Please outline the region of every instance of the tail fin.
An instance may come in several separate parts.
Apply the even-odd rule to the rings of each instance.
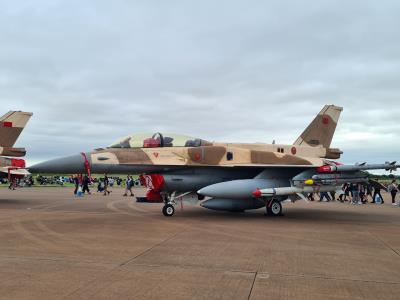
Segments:
[[[32,113],[28,112],[14,111],[10,111],[0,118],[0,147],[12,147],[15,143],[28,121],[32,115]]]
[[[321,111],[312,122],[294,143],[294,145],[312,146],[313,147],[321,146],[325,148],[329,148],[334,135],[339,118],[343,108],[332,105],[325,105]]]

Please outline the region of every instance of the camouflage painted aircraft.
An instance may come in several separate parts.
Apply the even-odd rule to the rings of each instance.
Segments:
[[[216,210],[241,211],[266,207],[268,215],[280,215],[282,211],[281,201],[288,199],[294,200],[305,199],[305,194],[314,191],[336,191],[343,182],[367,182],[367,174],[360,171],[370,169],[380,169],[395,170],[398,166],[395,162],[378,165],[342,165],[332,160],[339,159],[342,153],[339,149],[331,148],[331,142],[343,108],[327,104],[300,136],[292,145],[267,144],[217,143],[179,135],[155,133],[127,136],[106,148],[41,163],[30,168],[31,172],[62,173],[91,173],[140,174],[142,181],[148,189],[147,198],[154,201],[161,200],[165,203],[163,210],[164,216],[173,216],[174,206],[179,200],[191,201],[202,201],[201,206]]]
[[[21,157],[25,156],[26,152],[25,148],[15,148],[13,147],[18,138],[32,115],[32,113],[28,112],[14,111],[10,111],[0,118],[0,172],[4,173],[8,173],[10,172],[16,175],[23,175],[27,174],[21,169],[25,167],[25,162],[23,159],[9,158],[10,157]]]

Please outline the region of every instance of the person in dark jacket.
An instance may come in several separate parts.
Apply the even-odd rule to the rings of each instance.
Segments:
[[[75,187],[74,191],[74,195],[77,195],[78,190],[79,186],[79,180],[78,175],[74,175],[73,178],[73,182]]]
[[[366,199],[368,203],[368,197],[369,195],[372,199],[372,201],[374,201],[372,191],[372,187],[371,183],[368,183],[366,187],[367,194],[366,195]]]
[[[381,201],[382,205],[384,202],[383,198],[381,194],[381,188],[379,186],[375,186],[374,190],[373,199],[372,203],[376,203],[375,202],[376,197],[378,194],[382,202]]]
[[[83,177],[82,190],[83,195],[86,191],[90,196],[91,193],[89,188],[90,180],[89,176],[86,175]]]
[[[398,191],[398,185],[396,184],[396,180],[392,180],[391,184],[388,187],[388,191],[391,195],[392,201],[392,205],[396,205],[396,195]]]

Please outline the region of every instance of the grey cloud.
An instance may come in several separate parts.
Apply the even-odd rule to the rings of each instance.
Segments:
[[[397,37],[400,26],[398,1],[326,1],[203,1],[199,2],[163,1],[4,1],[0,3],[0,101],[3,110],[14,109],[30,110],[36,113],[18,143],[29,148],[28,160],[41,160],[107,145],[119,137],[137,131],[165,131],[180,132],[212,140],[270,142],[274,139],[283,143],[292,143],[324,104],[332,103],[346,107],[333,143],[345,151],[344,162],[363,160],[374,162],[400,159],[400,134],[399,115],[400,41]]]

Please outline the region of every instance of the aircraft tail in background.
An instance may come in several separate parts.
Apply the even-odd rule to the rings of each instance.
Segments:
[[[15,111],[10,111],[0,118],[0,147],[6,148],[13,147],[18,138],[32,115],[33,114],[29,112]]]

